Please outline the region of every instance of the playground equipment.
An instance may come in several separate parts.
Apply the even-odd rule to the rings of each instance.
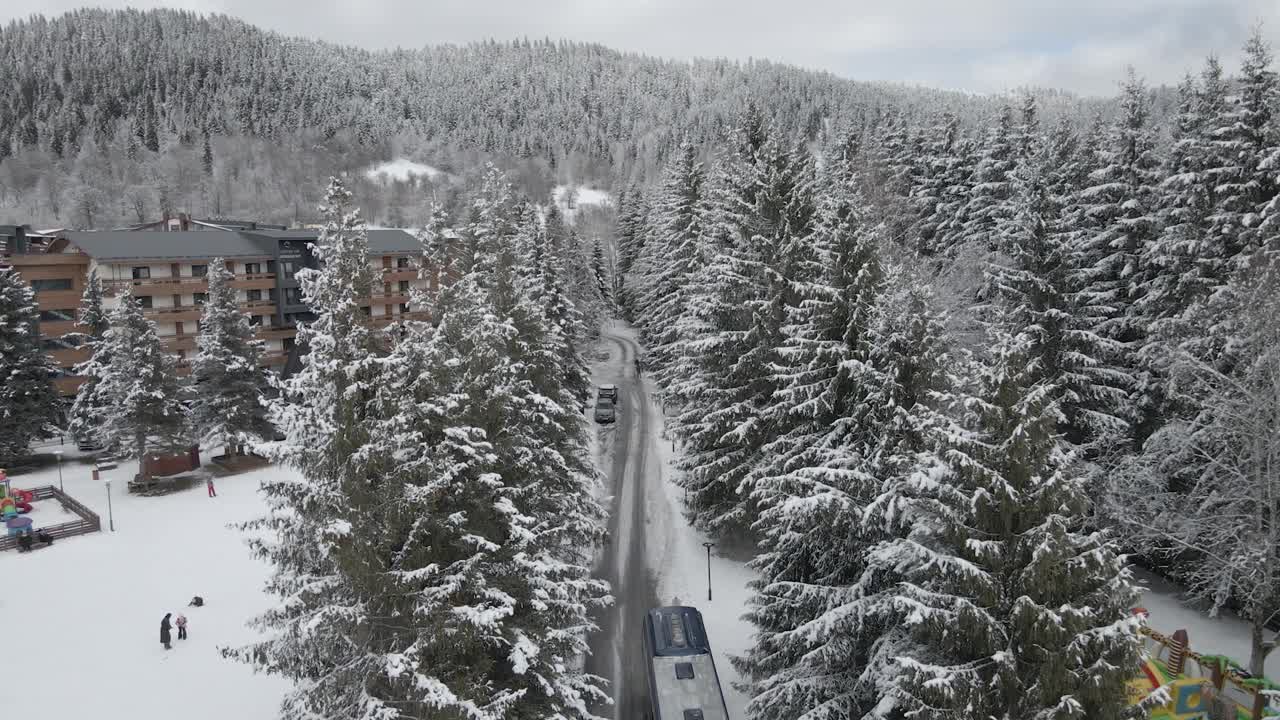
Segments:
[[[1280,687],[1266,679],[1253,677],[1239,664],[1227,657],[1201,654],[1191,650],[1187,631],[1180,629],[1167,636],[1149,627],[1145,622],[1149,614],[1144,608],[1136,608],[1135,612],[1142,620],[1139,630],[1144,642],[1145,655],[1140,674],[1128,683],[1129,702],[1136,705],[1156,693],[1162,693],[1166,701],[1151,711],[1151,720],[1215,720],[1224,716],[1236,720],[1260,720],[1280,717],[1280,710],[1270,705],[1270,693]]]
[[[10,482],[5,473],[4,469],[0,468],[0,519],[7,520],[21,514],[29,513],[32,509],[33,493],[29,491],[10,488]]]

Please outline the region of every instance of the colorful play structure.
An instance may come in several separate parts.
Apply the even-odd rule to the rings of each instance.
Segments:
[[[29,491],[12,488],[4,470],[0,468],[0,522],[3,522],[7,535],[12,536],[19,535],[32,529],[32,522],[30,518],[21,516],[31,512],[34,494]]]
[[[1144,658],[1140,675],[1128,683],[1129,701],[1135,705],[1154,695],[1166,701],[1151,711],[1151,720],[1215,720],[1225,717],[1235,720],[1262,720],[1266,718],[1280,718],[1280,695],[1272,695],[1280,686],[1264,678],[1253,678],[1240,664],[1225,656],[1200,654],[1191,649],[1187,632],[1181,628],[1168,637],[1145,624],[1149,614],[1144,608],[1136,608],[1135,612],[1141,620],[1140,632],[1144,642]]]
[[[0,519],[9,519],[14,516],[31,512],[34,497],[31,491],[12,488],[4,469],[0,467]]]

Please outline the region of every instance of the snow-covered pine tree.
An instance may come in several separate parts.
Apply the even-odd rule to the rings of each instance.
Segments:
[[[748,616],[757,628],[754,648],[734,663],[752,680],[750,717],[761,719],[805,717],[856,718],[873,709],[879,701],[873,650],[887,629],[880,618],[861,611],[870,586],[858,585],[867,550],[885,536],[880,524],[864,522],[865,509],[885,484],[914,469],[933,410],[929,409],[941,347],[941,325],[929,309],[923,285],[900,269],[883,270],[876,246],[880,226],[870,222],[853,180],[825,186],[813,239],[817,279],[806,285],[805,298],[781,356],[786,382],[775,396],[791,429],[764,449],[770,471],[754,483],[764,552],[753,562],[761,572]]]
[[[588,707],[603,699],[599,680],[576,671],[573,659],[586,651],[586,633],[592,626],[589,613],[606,601],[607,586],[591,578],[591,549],[602,540],[604,511],[593,499],[596,476],[590,462],[579,405],[587,393],[588,371],[576,347],[584,340],[574,304],[560,290],[566,265],[575,273],[585,265],[578,242],[555,245],[549,233],[541,232],[534,207],[514,202],[509,189],[493,188],[512,208],[491,207],[496,214],[512,218],[511,236],[501,235],[483,248],[494,253],[440,295],[440,324],[430,335],[431,347],[420,355],[441,357],[440,369],[409,372],[429,385],[450,377],[461,386],[446,389],[451,415],[489,444],[499,497],[497,504],[475,511],[477,518],[496,511],[512,526],[497,536],[503,538],[485,582],[505,589],[513,611],[492,629],[503,638],[488,653],[493,686],[511,694],[510,717],[587,717]],[[413,397],[430,406],[422,390],[391,395]]]
[[[1095,332],[1118,349],[1111,363],[1130,374],[1134,442],[1141,443],[1151,429],[1160,401],[1151,374],[1138,357],[1146,341],[1148,322],[1141,314],[1140,300],[1146,277],[1141,255],[1159,234],[1158,204],[1159,161],[1156,156],[1154,132],[1149,123],[1149,97],[1144,83],[1131,72],[1122,92],[1120,116],[1115,119],[1099,157],[1100,165],[1081,194],[1085,206],[1081,211],[1098,228],[1090,236],[1079,238],[1075,244],[1077,276],[1075,281],[1085,303],[1108,312],[1095,323]]]
[[[1164,174],[1160,199],[1159,236],[1144,250],[1147,284],[1141,300],[1143,316],[1150,320],[1152,343],[1180,342],[1187,333],[1187,310],[1207,298],[1229,275],[1224,256],[1213,237],[1212,222],[1218,195],[1218,184],[1213,177],[1224,162],[1215,138],[1216,124],[1225,111],[1227,84],[1217,59],[1210,56],[1202,73],[1199,87],[1189,74],[1178,88],[1179,111],[1174,124],[1174,139]]]
[[[198,351],[192,362],[193,400],[189,421],[200,439],[221,444],[226,454],[238,454],[245,439],[270,437],[271,431],[262,399],[265,377],[259,362],[262,350],[261,341],[256,340],[247,315],[240,310],[235,288],[231,285],[232,275],[221,258],[215,258],[209,265],[207,299],[203,307],[197,344]]]
[[[1218,154],[1225,162],[1209,171],[1218,191],[1218,203],[1212,218],[1211,235],[1215,238],[1223,257],[1237,270],[1247,269],[1254,253],[1264,247],[1259,227],[1263,210],[1280,192],[1280,175],[1275,168],[1265,164],[1280,151],[1280,82],[1272,65],[1272,53],[1259,28],[1255,28],[1245,45],[1237,96],[1230,99],[1224,114],[1214,120],[1213,134]]]
[[[607,586],[589,578],[589,569],[571,561],[598,539],[599,524],[593,519],[585,536],[577,524],[598,505],[582,502],[587,489],[563,486],[582,478],[566,468],[556,437],[538,436],[538,412],[531,412],[532,387],[525,360],[512,354],[520,332],[491,302],[497,278],[483,282],[469,273],[441,290],[434,327],[414,325],[386,360],[373,448],[397,459],[390,476],[401,487],[386,528],[391,560],[383,572],[386,591],[373,601],[402,619],[396,633],[385,633],[383,656],[395,659],[386,673],[400,694],[415,698],[393,717],[590,718],[589,706],[606,700],[600,680],[575,670],[574,659],[587,651],[585,637],[592,627],[588,613],[606,598]],[[544,407],[582,431],[575,412],[558,409],[554,400],[543,397]]]
[[[1149,438],[1141,455],[1129,459],[1121,469],[1113,497],[1115,517],[1136,545],[1152,556],[1174,558],[1173,571],[1188,584],[1194,596],[1210,603],[1214,614],[1230,602],[1253,629],[1248,669],[1256,677],[1262,677],[1266,658],[1276,645],[1276,637],[1269,637],[1268,623],[1280,609],[1280,496],[1274,473],[1280,458],[1280,324],[1280,266],[1272,264],[1241,275],[1222,293],[1231,299],[1232,316],[1226,319],[1240,362],[1226,370],[1184,348],[1173,353],[1170,370],[1175,388],[1187,397],[1175,396],[1173,406],[1181,411]]]
[[[397,622],[409,623],[417,597],[389,597],[399,588],[391,583],[395,563],[412,548],[394,546],[392,531],[414,511],[397,502],[405,491],[390,473],[396,463],[372,441],[378,415],[373,401],[386,374],[377,356],[378,343],[361,310],[359,301],[373,285],[364,224],[341,180],[331,178],[322,210],[327,222],[313,250],[321,268],[298,272],[302,295],[317,317],[299,329],[299,343],[307,348],[300,371],[279,384],[280,396],[269,404],[269,417],[287,439],[261,446],[265,454],[297,471],[266,479],[261,486],[269,507],[265,517],[244,524],[252,551],[274,567],[266,588],[282,602],[253,620],[253,625],[269,636],[247,646],[223,652],[261,670],[289,678],[294,684],[282,703],[281,716],[289,720],[319,717],[380,718],[420,717],[429,712],[476,718],[487,717],[477,705],[488,704],[479,670],[459,667],[457,682],[452,687],[437,679],[439,669],[406,654]],[[395,601],[404,602],[408,613],[396,614]]]
[[[643,251],[646,238],[645,228],[648,211],[648,199],[640,187],[634,185],[620,195],[615,226],[615,233],[618,255],[618,270],[621,275],[628,275]]]
[[[36,295],[29,284],[12,268],[0,268],[0,377],[5,378],[0,385],[0,467],[28,456],[30,440],[45,436],[59,420],[60,401],[53,383],[56,367],[50,357],[44,352],[38,327],[38,307]]]
[[[729,156],[718,167],[711,183],[714,193],[702,248],[712,260],[702,262],[692,279],[693,295],[678,326],[683,336],[675,381],[667,386],[681,407],[674,426],[685,442],[680,481],[689,492],[690,509],[697,522],[731,540],[748,534],[755,514],[748,481],[762,444],[772,438],[772,430],[760,415],[776,390],[770,371],[782,342],[782,330],[790,309],[800,302],[795,284],[813,217],[813,159],[787,149],[776,136],[769,133],[753,154]],[[751,147],[751,143],[739,142],[739,147]]]
[[[1040,385],[1059,414],[1056,430],[1072,445],[1093,455],[1127,434],[1128,373],[1111,364],[1118,351],[1113,341],[1095,332],[1094,321],[1106,314],[1090,304],[1095,296],[1079,291],[1069,228],[1063,223],[1064,204],[1075,181],[1082,179],[1072,163],[1076,160],[1075,135],[1068,126],[1058,127],[1042,155],[1021,161],[1011,178],[1013,218],[1001,223],[999,245],[986,273],[986,296],[991,305],[990,321],[999,324],[1005,333],[1024,336],[1023,354],[1030,364],[1026,370],[1029,382]]]
[[[703,234],[703,214],[705,173],[696,147],[686,143],[681,147],[667,167],[652,214],[652,227],[647,229],[648,238],[637,260],[634,277],[628,279],[633,288],[633,308],[652,361],[661,379],[670,370],[678,337],[676,331],[677,321],[688,302],[688,284],[693,273],[697,269],[696,258],[699,240]]]
[[[1018,159],[1017,134],[1011,109],[1006,106],[1001,111],[982,144],[977,161],[973,168],[970,190],[965,203],[960,209],[952,231],[943,237],[940,244],[954,255],[970,247],[988,249],[994,246],[998,225],[1003,216],[1009,195],[1009,179]]]
[[[972,718],[1064,718],[1117,720],[1127,713],[1126,687],[1140,648],[1131,610],[1139,599],[1126,564],[1104,532],[1088,529],[1088,497],[1077,465],[1054,428],[1059,413],[1046,386],[1030,381],[1027,338],[993,331],[991,360],[981,372],[978,394],[959,404],[964,420],[938,434],[938,466],[912,475],[898,490],[897,510],[912,520],[910,533],[882,544],[871,554],[871,573],[898,575],[903,580],[871,604],[876,611],[894,611],[910,637],[885,650],[896,659],[880,678],[885,696],[880,715],[928,720],[968,720]]]
[[[968,192],[969,178],[972,171],[971,142],[960,134],[959,119],[953,113],[944,115],[939,123],[930,129],[923,151],[923,174],[911,200],[919,219],[915,248],[924,256],[943,254],[946,248],[942,246],[943,239],[950,233]]]
[[[103,291],[101,281],[95,269],[89,272],[76,323],[85,330],[82,340],[90,353],[90,358],[75,367],[76,374],[84,378],[78,390],[70,412],[69,428],[74,437],[102,444],[110,398],[101,393],[101,381],[106,377],[110,364],[110,345],[105,337],[110,324],[103,302]]]
[[[180,384],[172,354],[164,347],[157,334],[155,323],[145,317],[139,303],[129,294],[123,294],[110,316],[105,341],[109,364],[99,384],[99,393],[109,401],[102,437],[108,446],[124,451],[129,457],[141,460],[152,447],[171,450],[183,447],[189,440],[188,427],[181,403],[186,398],[186,389]]]
[[[610,296],[609,290],[611,286],[605,266],[603,249],[599,236],[593,236],[591,242],[591,266],[592,275],[595,281],[599,297],[603,299]]]

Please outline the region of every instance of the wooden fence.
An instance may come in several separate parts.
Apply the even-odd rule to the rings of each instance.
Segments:
[[[43,486],[32,489],[34,500],[56,499],[68,510],[78,515],[81,519],[49,526],[33,527],[33,530],[43,530],[56,540],[82,534],[101,531],[100,517],[86,506],[53,486]],[[17,548],[17,536],[0,536],[0,551]]]

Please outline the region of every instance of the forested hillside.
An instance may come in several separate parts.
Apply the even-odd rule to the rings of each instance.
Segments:
[[[1122,552],[1161,569],[1215,609],[1232,608],[1254,627],[1249,670],[1257,678],[1274,643],[1267,626],[1280,610],[1280,487],[1280,322],[1280,89],[1270,48],[1255,34],[1234,76],[1213,57],[1179,86],[1176,115],[1164,124],[1142,79],[1129,73],[1111,119],[1048,121],[1032,95],[996,110],[977,134],[950,115],[928,123],[897,119],[831,136],[819,156],[750,105],[727,140],[712,148],[683,147],[656,186],[624,196],[617,219],[625,302],[640,326],[675,423],[688,514],[721,543],[745,546],[761,575],[749,615],[759,634],[737,667],[750,678],[750,718],[1128,718],[1124,684],[1136,668],[1135,587]]]
[[[0,84],[12,90],[0,98],[0,218],[77,227],[101,227],[149,219],[165,210],[281,221],[307,219],[323,193],[317,179],[403,154],[462,175],[492,159],[521,177],[593,183],[607,188],[614,177],[636,182],[654,177],[680,141],[706,145],[721,137],[748,98],[759,98],[761,110],[775,126],[811,140],[834,128],[875,124],[888,117],[923,118],[948,109],[973,128],[997,105],[993,98],[860,82],[768,62],[668,61],[582,44],[529,40],[376,52],[281,36],[224,16],[204,16],[178,11],[81,11],[49,19],[37,17],[0,30]],[[354,191],[374,221],[382,222],[396,189],[353,183]],[[1045,92],[1045,113],[1084,117],[1081,103],[1068,95]],[[421,222],[426,214],[416,205],[408,215]]]

